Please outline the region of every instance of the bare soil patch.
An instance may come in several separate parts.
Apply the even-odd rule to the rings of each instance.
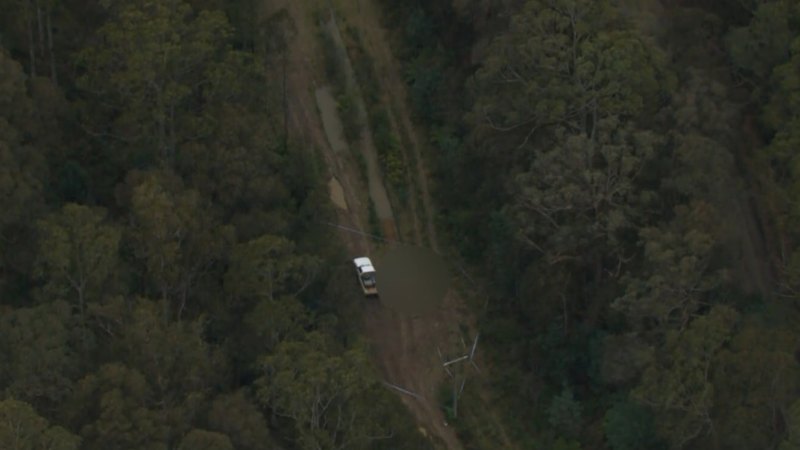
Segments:
[[[406,316],[414,317],[428,315],[435,313],[441,305],[450,285],[450,275],[443,259],[431,250],[422,247],[398,246],[391,249],[383,256],[380,267],[381,303],[387,307]]]
[[[339,208],[347,211],[347,204],[342,186],[335,177],[332,177],[328,184],[330,194],[330,198],[333,204]]]

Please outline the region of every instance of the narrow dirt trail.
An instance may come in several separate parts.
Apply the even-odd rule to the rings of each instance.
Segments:
[[[763,173],[757,166],[751,155],[755,154],[755,149],[764,148],[756,128],[755,119],[752,115],[746,115],[743,120],[742,132],[744,138],[736,150],[737,169],[743,181],[743,186],[736,190],[732,198],[735,203],[735,211],[738,215],[739,239],[743,253],[738,269],[740,273],[739,279],[741,286],[746,292],[757,293],[766,299],[774,295],[776,288],[776,268],[782,267],[775,252],[776,246],[772,240],[777,234],[774,227],[764,213],[766,205],[762,204],[756,193],[762,191],[756,174]]]
[[[417,397],[401,396],[403,401],[415,417],[424,435],[430,435],[448,450],[457,450],[462,448],[453,430],[447,426],[444,416],[437,404],[437,390],[441,377],[440,361],[436,357],[434,351],[436,343],[444,339],[448,331],[446,326],[447,314],[441,309],[430,315],[409,317],[387,308],[383,303],[372,302],[367,304],[365,330],[371,341],[374,355],[385,376],[388,383],[416,393]],[[324,26],[332,38],[343,66],[349,91],[353,94],[357,110],[357,120],[361,128],[361,153],[367,164],[369,194],[383,227],[385,236],[390,239],[396,238],[395,217],[381,176],[377,154],[370,130],[365,104],[341,36],[341,32],[335,18],[331,18]],[[341,135],[340,125],[326,127],[336,133],[331,137],[335,143]],[[336,122],[332,114],[325,114],[322,119]],[[375,259],[380,272],[380,258]]]
[[[423,207],[421,218],[429,238],[431,247],[439,253],[440,249],[433,220],[435,216],[432,198],[429,187],[429,174],[423,155],[421,143],[425,141],[419,136],[416,128],[411,120],[412,115],[407,100],[408,96],[406,85],[401,77],[402,67],[395,57],[390,46],[387,32],[381,25],[381,9],[374,0],[341,0],[336,2],[338,8],[346,15],[348,22],[356,25],[363,38],[364,46],[374,61],[379,83],[382,87],[383,103],[390,105],[397,114],[393,114],[400,132],[407,136],[411,144],[409,150],[416,164],[411,169],[415,171],[415,180],[420,191]]]
[[[286,68],[289,116],[294,139],[305,147],[319,149],[327,168],[332,201],[336,206],[338,224],[352,229],[365,230],[370,200],[374,205],[386,237],[393,238],[397,230],[396,220],[402,219],[415,225],[413,236],[416,245],[425,246],[418,225],[423,224],[431,248],[438,252],[439,246],[433,221],[433,207],[428,186],[428,175],[422,156],[422,142],[411,121],[404,83],[400,77],[400,65],[394,59],[384,30],[378,26],[380,11],[374,2],[362,0],[339,2],[336,7],[350,25],[355,24],[364,37],[370,54],[375,60],[384,94],[383,104],[391,107],[393,126],[407,136],[415,162],[412,188],[420,191],[423,208],[393,210],[382,179],[363,99],[358,86],[336,22],[316,23],[319,13],[330,11],[331,2],[327,0],[269,0],[266,15],[285,8],[292,19],[297,32],[290,42]],[[364,329],[372,348],[373,357],[386,382],[416,393],[416,397],[398,393],[399,397],[414,417],[420,429],[439,449],[457,450],[464,448],[454,430],[447,424],[438,400],[438,390],[445,378],[438,346],[445,352],[463,324],[474,330],[474,323],[462,299],[452,288],[433,313],[408,316],[374,301],[365,301]],[[359,142],[348,143],[345,139],[335,98],[324,75],[322,48],[317,36],[319,30],[327,31],[339,47],[339,57],[343,63],[351,90],[357,94],[355,100],[362,133]],[[380,274],[382,256],[392,246],[379,245],[360,234],[343,232],[337,235],[353,255],[367,255],[373,258]],[[354,156],[353,149],[358,149],[368,165],[366,184]],[[495,416],[491,413],[491,419],[501,433],[500,447],[513,448]]]
[[[397,239],[397,231],[392,207],[381,176],[377,153],[368,122],[366,106],[357,83],[352,65],[348,57],[335,16],[331,14],[329,19],[324,25],[324,29],[331,38],[335,46],[338,59],[342,65],[348,90],[354,94],[357,117],[357,122],[361,125],[359,144],[360,142],[360,151],[365,161],[367,169],[368,191],[385,236],[392,240]],[[334,138],[340,140],[340,134]]]
[[[327,138],[315,95],[318,88],[324,87],[327,83],[323,76],[324,70],[321,64],[321,49],[316,37],[317,27],[313,19],[313,12],[325,6],[324,0],[270,0],[264,3],[265,9],[261,12],[267,17],[283,9],[287,11],[293,22],[296,32],[289,43],[286,72],[287,102],[291,139],[306,149],[318,149],[325,163],[329,178],[328,185],[332,187],[332,200],[337,207],[337,219],[339,224],[356,229],[366,229],[365,221],[368,199],[363,193],[364,189],[359,184],[359,176],[356,165],[347,151],[337,146],[332,146]],[[350,251],[356,254],[370,254],[369,242],[356,235],[342,233],[340,237]]]
[[[307,147],[320,149],[328,171],[332,195],[337,206],[337,219],[340,225],[364,231],[370,197],[385,227],[394,229],[394,215],[378,170],[377,158],[366,121],[366,111],[360,114],[363,131],[361,142],[349,144],[342,139],[341,125],[335,101],[325,81],[321,46],[316,37],[319,27],[315,22],[314,13],[326,10],[327,2],[316,0],[271,0],[265,15],[285,8],[293,20],[297,32],[290,43],[286,69],[289,115],[294,139]],[[436,344],[444,341],[452,329],[450,318],[446,311],[455,309],[446,301],[437,313],[423,317],[406,317],[376,302],[365,302],[365,331],[372,345],[373,355],[387,382],[418,393],[419,398],[398,394],[415,419],[421,431],[439,448],[458,450],[463,448],[453,429],[446,424],[444,415],[438,405],[436,392],[442,377],[441,363],[436,354]],[[379,271],[382,248],[361,235],[343,232],[338,235],[353,255],[369,255],[374,258]],[[365,185],[348,145],[358,145],[370,167],[368,177],[371,181]]]
[[[407,136],[410,145],[406,150],[411,153],[415,164],[411,169],[414,173],[415,189],[419,189],[422,202],[422,211],[413,211],[415,226],[418,221],[423,222],[430,246],[434,251],[441,254],[443,250],[440,246],[435,225],[436,212],[429,185],[430,173],[425,163],[423,146],[426,140],[411,120],[412,114],[408,99],[408,88],[401,76],[403,72],[400,62],[396,59],[392,50],[387,30],[382,25],[382,11],[376,0],[333,0],[350,25],[355,25],[362,37],[362,43],[373,61],[382,94],[382,104],[389,105],[396,132]],[[465,325],[475,333],[477,329],[474,318],[457,291],[451,290],[444,300],[437,317],[433,321],[433,327],[438,328],[444,323]],[[511,440],[496,412],[491,409],[482,412],[483,418],[491,421],[494,429],[499,435],[498,446],[508,449],[518,448]],[[424,387],[424,381],[440,383],[445,380],[441,367],[441,361],[437,355],[417,355],[418,359],[431,358],[430,367],[436,367],[435,371],[423,377],[417,376],[418,384],[413,380],[408,381],[409,385]],[[438,342],[444,343],[453,336],[452,329],[437,330],[435,335]],[[484,404],[491,405],[492,401],[488,389],[479,388],[478,393]],[[406,326],[413,330],[414,327],[431,326],[431,320],[427,324],[415,323]],[[410,339],[416,342],[430,337],[414,336],[413,331]],[[415,244],[424,245],[418,233]]]

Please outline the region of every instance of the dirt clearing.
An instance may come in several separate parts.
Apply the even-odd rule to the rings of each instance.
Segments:
[[[432,314],[436,312],[441,305],[445,295],[449,289],[450,275],[443,259],[432,251],[423,247],[398,246],[389,250],[387,254],[382,257],[379,280],[381,287],[381,295],[380,300],[383,305],[408,317]]]

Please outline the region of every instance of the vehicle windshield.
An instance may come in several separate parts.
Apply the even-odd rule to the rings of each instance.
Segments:
[[[375,284],[375,277],[373,273],[366,273],[361,275],[361,277],[365,285],[370,286],[371,286]]]

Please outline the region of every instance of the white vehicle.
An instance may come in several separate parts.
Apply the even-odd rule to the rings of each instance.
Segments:
[[[363,291],[366,296],[377,296],[378,294],[376,279],[376,273],[371,261],[368,257],[361,257],[353,259],[353,261],[356,268],[358,279]]]

